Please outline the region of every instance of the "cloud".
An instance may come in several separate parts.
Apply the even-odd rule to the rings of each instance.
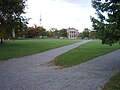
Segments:
[[[81,7],[90,7],[91,5],[91,0],[61,0],[61,1],[69,3],[75,4]],[[56,0],[54,0],[54,1],[55,1]]]

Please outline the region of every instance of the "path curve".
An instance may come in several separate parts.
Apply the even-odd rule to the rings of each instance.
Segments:
[[[73,48],[80,46],[80,45],[88,42],[90,41],[85,41],[77,43],[71,45],[62,47],[44,52],[42,53],[29,56],[27,56],[20,58],[12,59],[4,62],[0,62],[0,90],[100,90],[102,85],[104,85],[104,83],[108,81],[109,78],[119,72],[120,72],[120,61],[119,57],[120,53],[120,50],[110,53],[106,55],[101,56],[92,60],[73,67],[62,69],[58,69],[52,66],[48,66],[42,65],[52,60],[57,56],[63,53],[68,51]]]

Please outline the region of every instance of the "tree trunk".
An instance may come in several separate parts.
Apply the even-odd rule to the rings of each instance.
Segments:
[[[0,38],[1,40],[0,44],[3,44],[3,38]]]

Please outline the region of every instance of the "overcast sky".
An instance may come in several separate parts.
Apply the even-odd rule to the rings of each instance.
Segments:
[[[84,28],[88,28],[91,29],[91,25],[90,16],[94,16],[94,10],[91,5],[91,0],[29,0],[27,1],[28,9],[25,11],[27,11],[26,16],[27,18],[31,18],[31,20],[29,22],[29,26],[33,26],[35,24],[40,25],[40,16],[41,14],[42,22],[42,26],[47,29],[54,28],[59,28],[57,29],[66,28],[72,27],[78,29],[80,32],[83,31]]]

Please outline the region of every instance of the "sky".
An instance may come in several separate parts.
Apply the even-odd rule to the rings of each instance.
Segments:
[[[29,22],[28,26],[33,26],[35,24],[38,26],[40,26],[40,15],[42,20],[41,23],[41,25],[48,30],[51,28],[55,28],[59,29],[66,28],[75,28],[79,30],[79,32],[81,32],[85,29],[83,28],[87,28],[91,29],[92,28],[92,24],[90,20],[90,16],[94,16],[95,15],[95,11],[92,7],[91,4],[91,0],[29,0],[25,3],[28,5],[26,11],[27,13],[24,15],[28,18],[31,18]]]

